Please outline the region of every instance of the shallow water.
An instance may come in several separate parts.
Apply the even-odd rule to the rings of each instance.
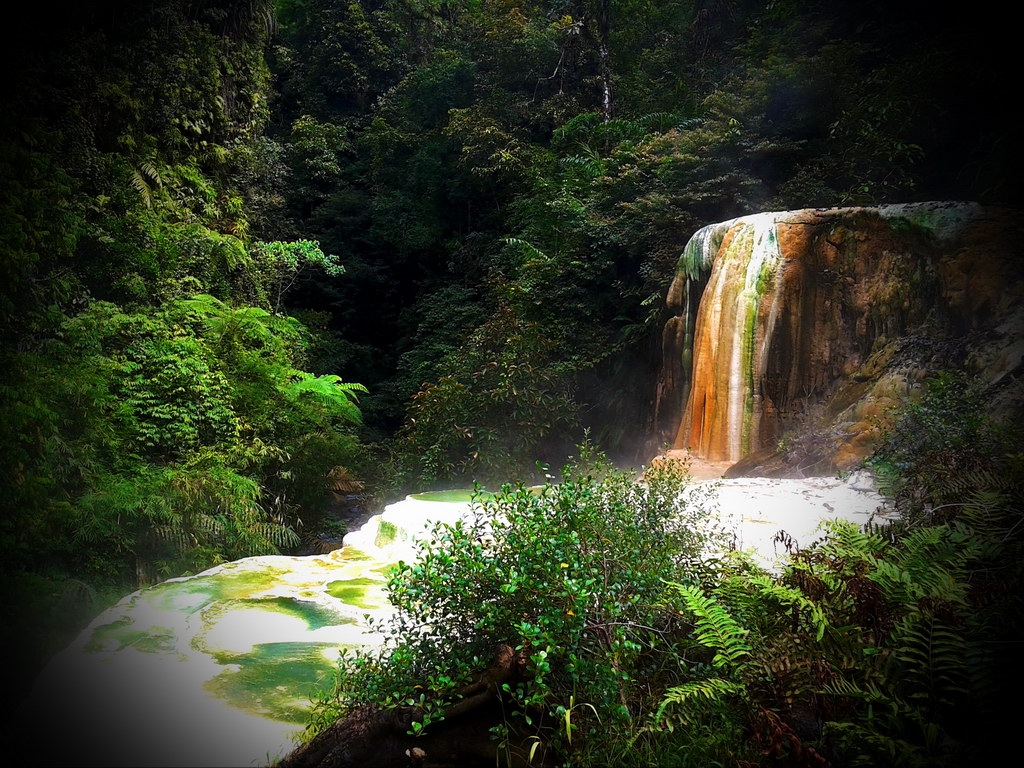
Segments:
[[[778,531],[785,531],[802,549],[823,536],[819,526],[824,519],[841,519],[863,525],[870,521],[883,524],[891,513],[886,501],[877,491],[870,475],[860,471],[844,479],[821,477],[793,479],[757,478],[753,477],[703,481],[694,484],[689,491],[696,500],[702,496],[697,490],[715,485],[717,492],[707,506],[709,513],[718,515],[727,529],[733,532],[735,548],[751,552],[757,562],[768,569],[777,569],[786,552],[773,541]]]

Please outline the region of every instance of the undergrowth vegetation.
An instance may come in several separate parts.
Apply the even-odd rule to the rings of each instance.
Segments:
[[[471,521],[437,526],[411,563],[400,563],[389,579],[389,596],[399,613],[383,628],[390,642],[381,650],[359,651],[344,661],[334,690],[315,709],[312,732],[362,704],[419,704],[426,715],[414,729],[429,728],[432,715],[451,703],[452,689],[467,682],[486,662],[499,641],[528,651],[531,678],[509,690],[510,725],[563,723],[548,746],[568,752],[572,742],[608,749],[636,714],[656,707],[659,691],[649,681],[678,673],[682,622],[668,597],[674,588],[664,579],[699,580],[715,570],[715,560],[704,558],[705,549],[724,549],[725,535],[695,506],[686,505],[680,495],[687,477],[683,464],[667,462],[647,472],[642,485],[584,444],[577,462],[565,467],[560,483],[536,489],[507,487],[491,500],[477,500]],[[494,735],[500,742],[510,735],[501,730]]]
[[[327,474],[357,468],[363,452],[357,434],[361,385],[342,382],[337,369],[310,370],[319,334],[289,315],[290,296],[305,279],[341,276],[339,260],[287,227],[264,222],[256,197],[265,176],[259,138],[268,120],[269,71],[264,57],[274,21],[269,4],[162,0],[129,6],[103,2],[56,12],[45,4],[27,10],[11,53],[12,75],[0,115],[0,454],[4,492],[0,498],[0,561],[3,571],[4,647],[20,659],[16,688],[106,604],[137,587],[239,558],[294,548],[300,536],[315,532],[329,497]]]

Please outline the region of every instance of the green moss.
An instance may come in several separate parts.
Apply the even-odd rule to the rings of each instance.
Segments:
[[[384,581],[366,577],[334,581],[326,585],[327,593],[347,604],[362,608],[371,609],[379,607],[385,600],[382,592]],[[371,592],[378,592],[378,597],[371,597]]]
[[[951,213],[945,210],[933,210],[922,208],[922,209],[906,211],[898,215],[882,216],[891,231],[909,242],[915,241],[933,245],[941,239],[939,233],[947,231],[955,231],[962,227],[967,218],[957,212]]]
[[[220,653],[216,657],[218,662],[232,666],[205,684],[207,690],[242,710],[285,722],[305,723],[310,695],[334,672],[335,665],[324,652],[338,646],[328,643],[298,642],[256,644],[251,652],[243,654]]]
[[[133,628],[134,622],[127,617],[109,624],[101,626],[94,630],[85,648],[87,652],[119,651],[130,646],[138,650],[149,653],[172,652],[176,646],[176,637],[172,630],[164,627],[151,627],[146,630]]]

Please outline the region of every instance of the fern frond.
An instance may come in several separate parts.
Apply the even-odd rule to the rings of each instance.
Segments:
[[[755,612],[760,608],[758,595],[756,591],[751,589],[748,574],[743,573],[731,575],[722,581],[715,589],[715,597],[737,616],[744,615],[751,611]],[[730,558],[737,553],[729,552]],[[742,557],[748,553],[738,553]]]
[[[862,531],[860,526],[850,521],[839,519],[829,519],[822,522],[820,528],[828,536],[821,548],[829,553],[841,556],[845,559],[873,560],[874,556],[886,546],[886,542],[879,536]]]
[[[895,656],[906,665],[903,670],[902,681],[905,686],[917,688],[913,693],[920,693],[935,701],[948,702],[953,695],[967,692],[964,670],[967,659],[967,648],[961,633],[930,613],[914,612],[905,616],[898,622],[893,634],[893,639],[897,646]]]
[[[163,179],[156,165],[150,160],[145,160],[140,163],[138,167],[139,173],[144,175],[158,187],[163,187]]]
[[[873,703],[892,703],[891,697],[877,684],[869,680],[857,683],[843,677],[837,677],[822,688],[821,693],[829,695],[860,699]]]
[[[139,194],[147,208],[152,208],[152,192],[142,173],[137,169],[132,169],[129,181],[133,189]]]
[[[220,341],[238,334],[245,334],[249,341],[255,341],[270,346],[281,343],[280,338],[293,338],[297,336],[301,326],[294,318],[274,314],[260,307],[232,307],[213,296],[206,294],[196,294],[191,299],[180,300],[178,304],[195,312],[202,318],[207,328],[216,340]]]
[[[279,549],[301,543],[301,538],[289,527],[268,522],[258,522],[247,526],[246,531],[248,535],[262,540]]]
[[[504,243],[518,247],[524,255],[531,259],[546,262],[552,261],[549,256],[538,248],[527,241],[519,238],[508,237],[503,239]]]
[[[681,722],[688,724],[693,721],[692,714],[686,707],[697,707],[702,708],[723,703],[727,697],[741,694],[744,690],[743,686],[735,682],[719,678],[712,678],[693,681],[668,689],[654,716],[655,725],[666,727],[669,731],[673,730],[673,724],[665,717],[668,709],[683,708],[676,714]]]
[[[756,588],[759,595],[793,607],[797,612],[810,618],[811,623],[815,630],[816,640],[820,642],[830,624],[821,606],[811,600],[801,591],[794,587],[784,585],[766,575],[754,575],[749,578],[749,583]]]
[[[354,404],[358,398],[358,393],[369,392],[364,385],[351,382],[344,382],[336,375],[315,376],[301,371],[293,371],[293,378],[282,386],[281,390],[289,397],[296,398],[302,395],[309,395],[328,405],[339,408],[346,417],[358,424],[361,420],[359,411]]]
[[[560,161],[564,167],[581,171],[592,178],[596,178],[605,174],[605,167],[600,158],[587,157],[579,155],[575,155],[563,158]]]
[[[699,587],[672,583],[672,585],[682,598],[688,610],[695,618],[695,639],[702,645],[716,651],[712,664],[718,668],[730,667],[737,668],[742,665],[741,659],[750,654],[751,648],[747,641],[748,630],[740,626],[726,610],[712,597],[707,596]]]
[[[177,552],[182,553],[188,552],[198,543],[196,537],[186,530],[181,525],[170,524],[166,525],[156,525],[151,528],[151,532],[158,541],[166,545],[173,547]]]
[[[832,734],[859,758],[855,764],[860,766],[887,765],[926,765],[921,748],[904,739],[894,738],[871,727],[852,722],[827,722],[825,726],[825,733]]]

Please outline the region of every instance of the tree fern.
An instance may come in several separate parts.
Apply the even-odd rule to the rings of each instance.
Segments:
[[[315,376],[301,371],[293,371],[292,378],[280,388],[288,397],[295,398],[304,395],[310,396],[327,405],[337,408],[346,418],[355,423],[361,423],[361,415],[355,403],[360,392],[365,393],[369,390],[361,384],[343,381],[336,375]]]
[[[262,342],[272,344],[280,337],[294,336],[298,333],[299,325],[294,319],[277,315],[259,307],[231,307],[216,297],[206,294],[197,294],[191,298],[180,301],[180,305],[191,309],[203,318],[204,322],[216,341],[220,342],[238,333],[247,333]]]
[[[606,152],[625,141],[638,142],[651,135],[665,133],[675,128],[685,130],[695,128],[701,121],[687,120],[672,112],[655,112],[632,119],[617,118],[605,121],[599,113],[586,113],[575,116],[553,132],[552,146],[559,150],[600,148]]]

